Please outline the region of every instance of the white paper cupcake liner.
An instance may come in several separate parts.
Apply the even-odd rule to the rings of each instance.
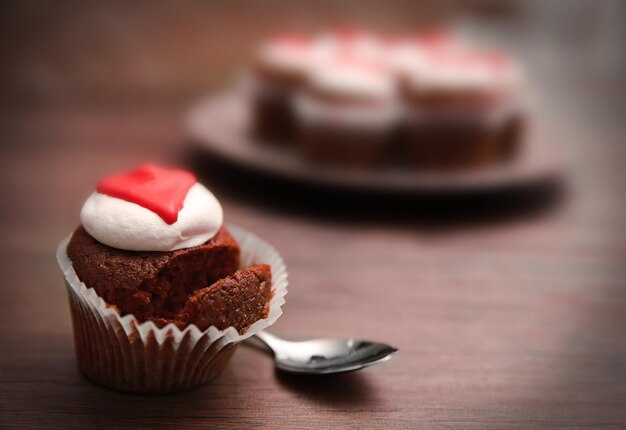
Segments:
[[[141,323],[132,315],[121,316],[98,295],[93,288],[89,288],[78,279],[66,250],[71,236],[61,242],[57,251],[57,261],[65,277],[74,329],[76,353],[79,368],[86,377],[99,384],[122,391],[146,393],[164,393],[186,390],[205,384],[218,375],[225,366],[238,343],[273,324],[281,316],[288,283],[286,266],[277,251],[270,245],[255,235],[243,229],[230,225],[228,229],[241,248],[241,268],[260,263],[270,264],[272,269],[272,293],[268,317],[253,323],[243,335],[232,326],[222,331],[213,326],[203,331],[193,324],[182,330],[171,323],[159,329],[151,320]]]

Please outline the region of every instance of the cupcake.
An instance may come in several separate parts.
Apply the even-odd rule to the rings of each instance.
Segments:
[[[222,208],[216,197],[187,171],[145,165],[130,172],[104,179],[86,201],[81,211],[81,225],[60,245],[57,256],[67,284],[74,330],[76,353],[79,369],[89,379],[104,386],[124,391],[154,393],[178,391],[204,384],[217,376],[227,363],[238,342],[268,326],[278,318],[286,289],[285,266],[276,252],[261,240],[238,229],[233,232],[224,226]]]
[[[319,47],[313,40],[304,35],[296,33],[289,33],[276,36],[264,42],[258,50],[253,66],[254,85],[252,107],[253,131],[256,136],[267,142],[287,144],[293,140],[295,126],[293,108],[293,98],[307,79],[309,71],[319,59],[321,54]]]
[[[407,159],[415,165],[424,168],[468,168],[484,166],[513,157],[517,151],[521,137],[521,112],[518,105],[519,71],[511,59],[501,53],[444,48],[446,49],[423,49],[419,58],[414,60],[412,69],[406,71],[400,81],[401,93],[405,110],[403,126]]]
[[[300,149],[304,157],[311,162],[344,166],[374,166],[383,161],[387,154],[398,113],[393,78],[389,71],[383,64],[345,54],[314,69],[307,83],[306,90],[298,98],[296,104],[296,114],[299,124],[298,140]]]
[[[423,64],[429,52],[436,51],[441,51],[461,49],[461,41],[456,38],[454,34],[439,28],[428,28],[407,36],[398,37],[387,39],[385,54],[385,59],[393,73],[395,78],[400,81],[411,77]]]

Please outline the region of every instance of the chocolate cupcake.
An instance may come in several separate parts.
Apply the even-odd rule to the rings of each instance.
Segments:
[[[522,114],[518,102],[519,71],[510,59],[500,53],[472,51],[467,49],[446,49],[424,49],[415,57],[411,68],[407,68],[400,81],[401,93],[405,109],[403,120],[404,149],[408,160],[421,168],[472,168],[490,165],[513,157],[518,149],[522,131]]]
[[[299,125],[298,141],[299,147],[304,157],[310,162],[342,166],[373,167],[383,162],[387,154],[394,127],[398,118],[398,109],[395,97],[394,83],[388,69],[381,64],[363,60],[346,54],[313,69],[305,90],[296,101],[296,113]]]
[[[274,322],[279,315],[286,288],[285,267],[276,252],[257,238],[240,230],[234,235],[224,226],[222,209],[217,199],[188,172],[146,165],[131,172],[103,180],[85,203],[81,212],[81,225],[60,245],[57,256],[67,283],[74,327],[77,359],[80,370],[88,378],[105,386],[125,391],[152,393],[178,391],[206,383],[219,374],[239,341]],[[273,271],[279,279],[272,279]]]
[[[293,139],[296,125],[294,119],[293,101],[296,93],[300,90],[308,77],[308,73],[315,63],[321,61],[322,53],[321,46],[305,35],[293,33],[276,36],[264,42],[258,50],[253,66],[253,84],[252,107],[253,133],[263,141],[272,143],[285,144],[291,143]]]
[[[458,50],[463,48],[462,42],[452,33],[439,28],[429,28],[417,32],[413,34],[389,38],[387,40],[385,52],[385,59],[395,78],[399,83],[414,76],[417,71],[419,71],[430,52]]]

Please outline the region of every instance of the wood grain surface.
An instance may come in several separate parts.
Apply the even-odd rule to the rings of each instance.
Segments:
[[[0,235],[2,242],[0,263],[0,428],[306,428],[407,428],[624,428],[626,424],[626,240],[623,101],[612,89],[625,87],[621,85],[590,89],[580,84],[568,87],[569,102],[551,98],[566,121],[560,132],[573,158],[564,189],[501,196],[403,197],[375,194],[349,194],[327,189],[292,185],[253,175],[189,151],[181,122],[184,111],[177,102],[59,103],[4,104],[0,109]],[[225,373],[211,385],[186,393],[163,396],[142,396],[117,393],[97,386],[82,378],[75,363],[67,298],[54,257],[56,244],[78,224],[79,209],[99,178],[147,160],[189,165],[222,201],[227,221],[251,230],[271,242],[282,254],[290,271],[290,289],[283,315],[272,330],[287,337],[352,336],[383,340],[400,349],[392,361],[360,372],[327,378],[301,378],[274,372],[271,358],[247,347],[239,347]]]
[[[520,214],[512,210],[499,217],[470,205],[449,210],[467,212],[461,216],[439,214],[425,207],[439,202],[399,201],[383,196],[343,196],[321,190],[295,188],[249,176],[215,163],[192,163],[223,202],[227,220],[258,233],[279,248],[290,269],[291,285],[284,314],[273,330],[285,336],[357,336],[387,341],[401,349],[392,362],[360,372],[335,378],[297,378],[274,373],[271,358],[241,346],[225,374],[212,385],[189,393],[160,397],[122,395],[93,385],[80,377],[74,361],[70,320],[62,280],[54,259],[55,245],[77,224],[80,205],[99,177],[147,159],[175,161],[182,144],[176,112],[129,109],[121,111],[31,111],[3,116],[4,140],[13,144],[2,148],[2,236],[6,245],[2,251],[0,390],[0,425],[10,428],[43,427],[75,428],[134,425],[147,428],[181,426],[203,428],[230,424],[242,428],[338,428],[411,428],[425,426],[494,428],[619,426],[626,423],[626,368],[624,256],[622,197],[602,183],[553,205]]]

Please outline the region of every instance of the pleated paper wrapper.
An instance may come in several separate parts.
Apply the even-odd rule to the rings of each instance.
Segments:
[[[288,284],[286,267],[281,257],[273,247],[255,235],[235,226],[226,226],[241,247],[241,267],[247,267],[257,263],[270,263],[272,270],[272,293],[268,317],[252,324],[244,334],[239,334],[233,326],[221,331],[213,326],[203,331],[193,324],[182,330],[172,324],[160,328],[150,321],[141,323],[132,315],[121,316],[90,288],[79,280],[67,255],[66,250],[70,237],[63,240],[57,249],[57,260],[65,277],[74,331],[76,355],[79,368],[84,376],[96,383],[116,390],[139,393],[164,393],[188,390],[207,383],[217,376],[225,367],[239,342],[272,325],[281,315]]]

